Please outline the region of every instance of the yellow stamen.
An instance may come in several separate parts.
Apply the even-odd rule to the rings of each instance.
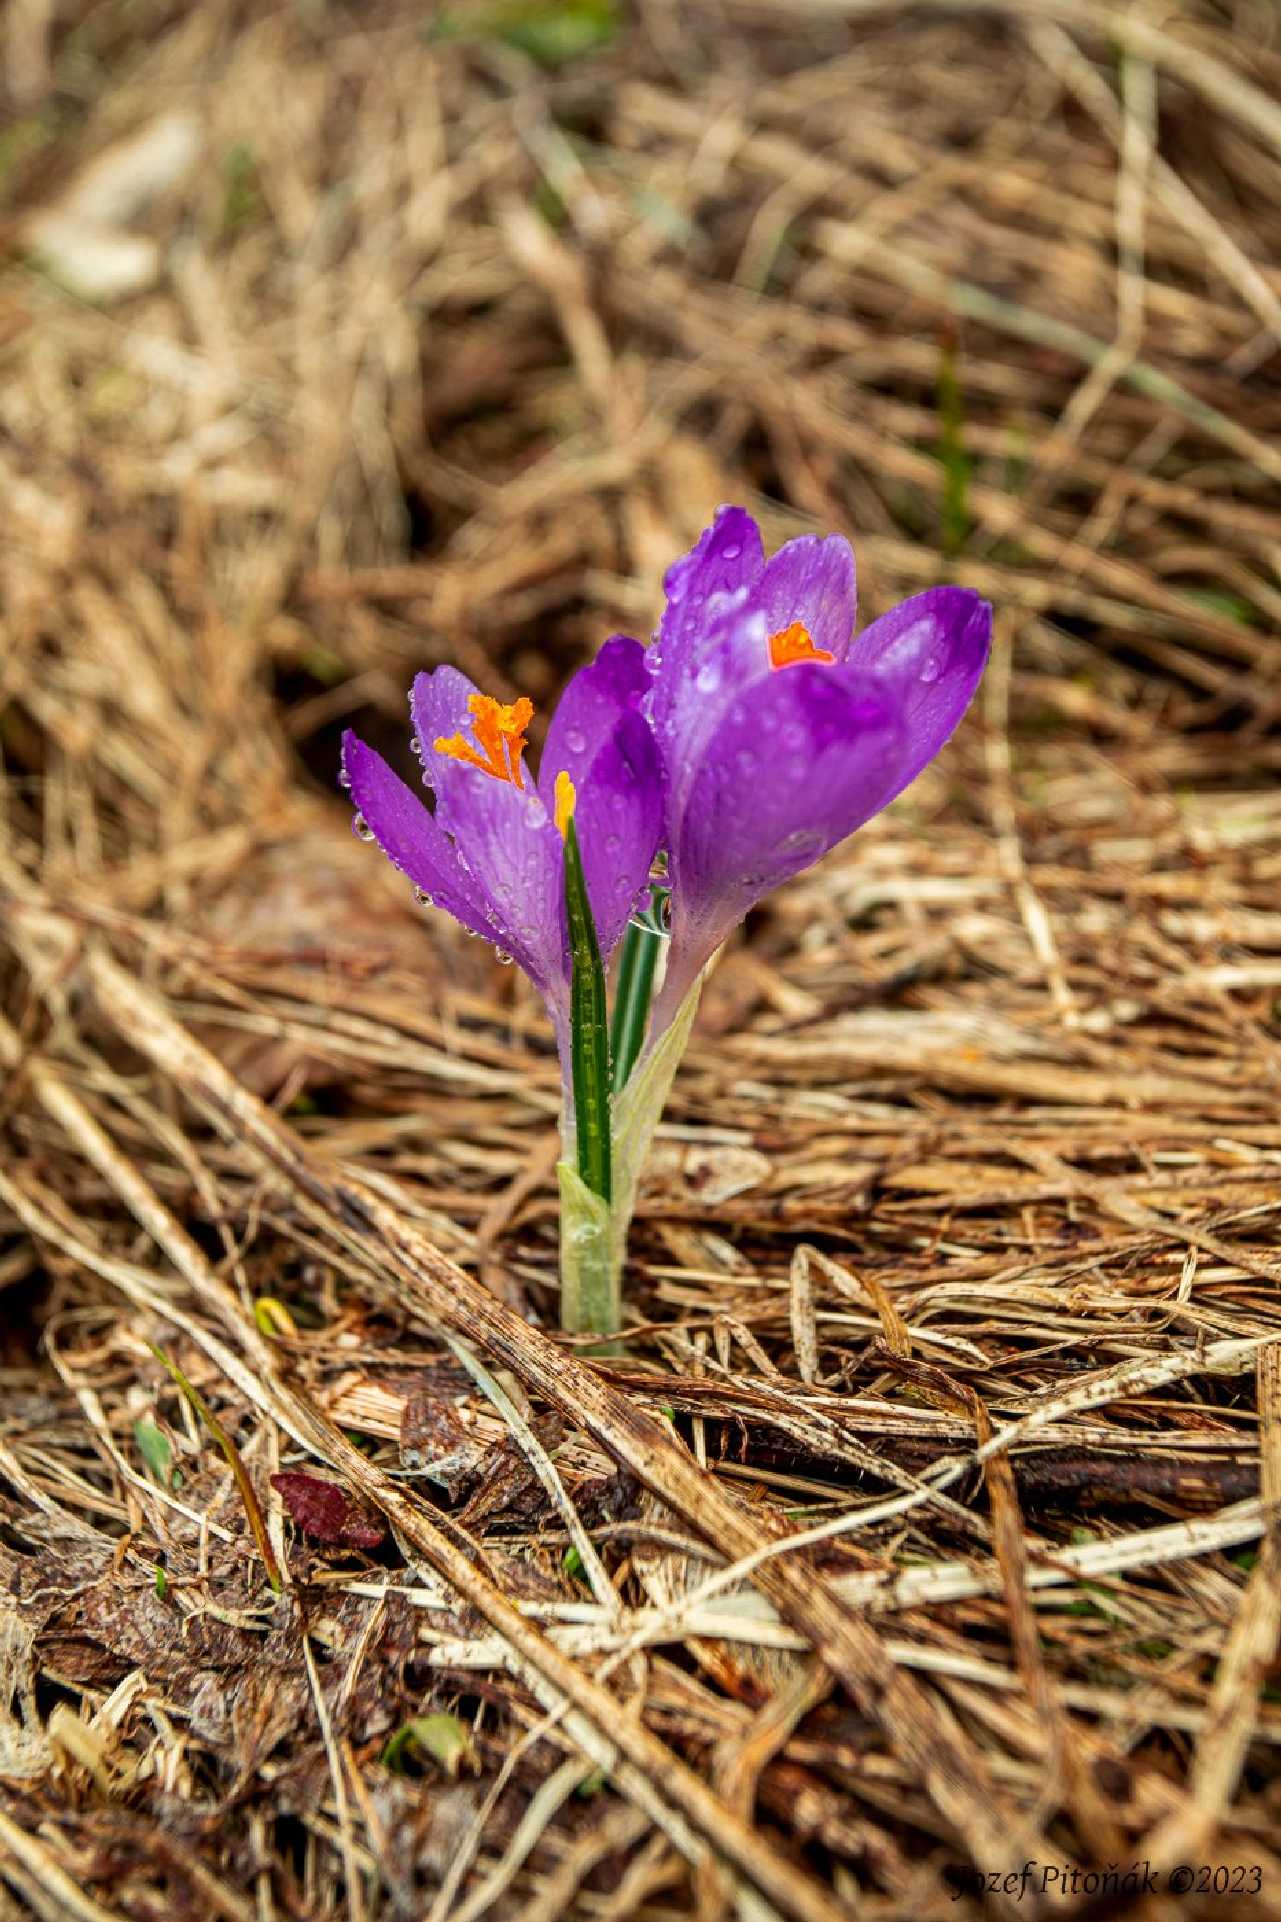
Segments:
[[[557,774],[554,790],[555,807],[554,812],[555,825],[562,838],[566,837],[569,822],[574,815],[576,804],[576,792],[575,787],[567,771],[562,770]]]
[[[533,706],[528,698],[522,697],[513,704],[505,705],[486,695],[472,693],[467,700],[475,743],[467,741],[461,732],[449,737],[437,737],[433,744],[435,750],[479,769],[497,779],[509,782],[519,789],[523,788],[521,757],[526,745],[526,732],[533,717]]]
[[[771,668],[778,669],[803,661],[833,663],[836,657],[833,653],[816,645],[806,627],[797,620],[770,637],[768,644]]]

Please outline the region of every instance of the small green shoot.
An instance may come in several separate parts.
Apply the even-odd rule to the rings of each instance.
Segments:
[[[457,1778],[464,1766],[473,1772],[478,1764],[470,1726],[451,1713],[440,1712],[411,1719],[393,1734],[387,1743],[381,1759],[384,1767],[394,1773],[403,1773],[407,1760],[417,1751],[432,1760],[450,1777]]]
[[[181,1475],[174,1467],[172,1446],[168,1438],[156,1424],[146,1419],[140,1419],[134,1423],[134,1439],[148,1470],[161,1487],[170,1490],[181,1484]]]

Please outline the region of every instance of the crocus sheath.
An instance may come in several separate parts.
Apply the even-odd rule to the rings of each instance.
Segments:
[[[894,799],[940,750],[964,714],[981,676],[990,648],[991,608],[972,591],[944,586],[915,595],[855,635],[856,591],[854,554],[842,537],[794,539],[766,561],[758,527],[743,509],[727,506],[666,577],[667,604],[646,660],[652,682],[643,704],[664,764],[672,935],[667,975],[656,1010],[652,1039],[661,1034],[706,962],[751,907],[773,888],[819,859]]]

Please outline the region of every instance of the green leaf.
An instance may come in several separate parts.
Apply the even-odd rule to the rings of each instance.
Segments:
[[[609,1050],[605,975],[586,885],[576,827],[571,814],[565,824],[564,861],[565,892],[571,962],[571,1067],[575,1112],[576,1160],[583,1182],[607,1203],[611,1195],[611,1129]]]
[[[172,1445],[161,1429],[149,1420],[141,1419],[134,1423],[134,1439],[150,1473],[163,1488],[170,1489],[175,1485]]]
[[[619,962],[611,1031],[611,1051],[613,1067],[613,1087],[616,1094],[624,1087],[642,1050],[647,1029],[658,957],[663,944],[663,936],[631,922],[626,930]]]

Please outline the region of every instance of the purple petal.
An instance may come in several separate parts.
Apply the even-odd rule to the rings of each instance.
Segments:
[[[759,527],[744,509],[732,505],[719,507],[711,525],[702,533],[694,547],[671,566],[663,579],[667,604],[654,640],[662,650],[669,642],[697,632],[704,617],[704,609],[713,595],[732,592],[757,580],[764,566],[764,552]]]
[[[647,881],[663,826],[664,803],[661,765],[652,735],[639,713],[627,712],[620,718],[579,786],[575,820],[589,897],[603,959],[608,960]]]
[[[387,858],[436,904],[444,908],[471,931],[493,940],[496,934],[485,913],[485,903],[459,865],[454,847],[422,802],[379,755],[350,731],[343,733],[342,770],[354,804]]]
[[[469,792],[467,777],[480,771],[436,750],[434,741],[461,733],[465,740],[472,741],[472,719],[468,705],[470,697],[478,691],[472,681],[458,669],[447,665],[416,675],[410,695],[411,715],[425,782],[434,790],[437,798],[437,814],[442,826],[453,829],[453,797]]]
[[[576,673],[566,685],[550,723],[540,765],[538,788],[549,811],[554,811],[555,780],[560,771],[567,772],[577,789],[583,790],[588,772],[624,715],[636,709],[650,685],[643,644],[621,634],[606,641],[593,661]]]
[[[568,977],[568,937],[564,908],[561,839],[537,792],[456,762],[460,774],[450,779],[448,831],[475,891],[484,893],[493,917],[493,935],[517,960],[549,999],[563,990]]]
[[[855,558],[849,542],[837,534],[824,539],[807,535],[786,543],[766,565],[752,592],[753,603],[764,608],[771,637],[799,620],[817,646],[832,653],[838,662],[846,658],[853,632],[857,600]]]
[[[903,727],[892,692],[867,675],[824,665],[797,664],[767,675],[730,703],[706,746],[675,829],[671,855],[673,927],[669,967],[654,1031],[659,1032],[699,970],[746,913],[767,892],[819,859],[875,813],[895,786],[904,748]]]
[[[461,768],[467,782],[457,784],[454,819],[448,833],[375,751],[349,732],[344,736],[343,761],[353,799],[386,856],[432,899],[472,931],[513,956],[553,1006],[563,1000],[567,969],[567,934],[564,921],[559,838],[537,796],[473,769]]]
[[[651,725],[665,768],[669,817],[674,820],[683,813],[685,797],[699,770],[708,740],[718,727],[728,702],[743,698],[754,684],[771,676],[766,617],[748,589],[722,599],[708,622],[697,648],[673,665],[666,662],[642,709]]]
[[[907,749],[899,774],[885,804],[903,790],[941,749],[967,710],[989,656],[992,619],[992,607],[971,590],[942,585],[920,593],[887,612],[859,635],[849,656],[849,666],[871,674],[894,691],[905,726]]]
[[[693,548],[672,565],[664,579],[666,602],[648,657],[649,670],[658,677],[651,701],[651,718],[660,732],[665,730],[674,693],[700,652],[711,621],[716,617],[716,597],[745,594],[759,577],[765,563],[760,531],[752,517],[739,507],[723,505]]]

